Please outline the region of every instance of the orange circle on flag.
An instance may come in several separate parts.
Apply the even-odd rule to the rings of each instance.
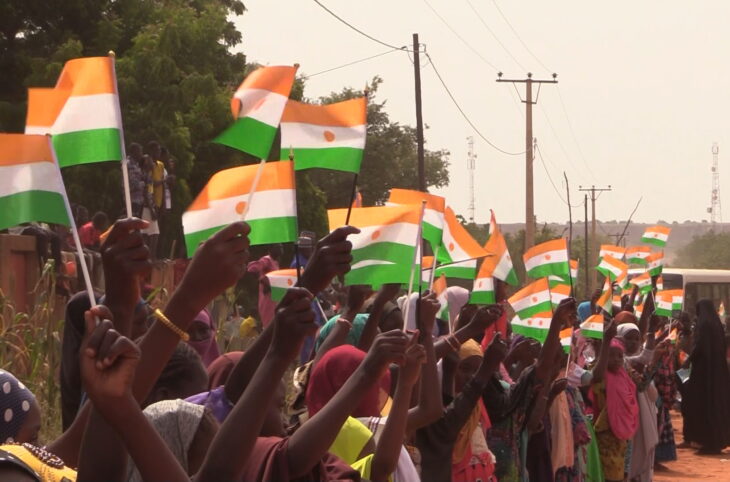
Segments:
[[[453,251],[455,247],[453,242],[451,243],[450,243],[448,247],[449,251]]]
[[[379,230],[377,230],[372,233],[371,238],[373,240],[375,240],[379,238],[381,234],[381,231]]]
[[[547,254],[543,257],[547,260],[550,260],[551,258],[552,257],[548,254]]]
[[[333,142],[335,139],[335,135],[332,131],[326,130],[323,133],[323,135],[324,139],[328,142]]]
[[[288,286],[292,286],[293,285],[293,281],[291,279],[287,279],[287,284]]]
[[[478,286],[476,287],[481,288],[482,286],[482,281],[479,281]]]
[[[246,206],[246,202],[242,201],[241,201],[237,203],[235,207],[236,212],[240,215],[242,215],[244,211]]]
[[[527,322],[527,323],[530,327],[532,324],[532,319],[528,319]]]
[[[538,297],[534,296],[533,295],[532,300],[535,304],[538,300]]]

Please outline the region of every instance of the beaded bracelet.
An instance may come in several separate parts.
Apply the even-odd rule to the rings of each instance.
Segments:
[[[189,334],[181,329],[166,317],[159,309],[155,309],[153,313],[156,319],[158,320],[169,329],[180,337],[185,342],[189,341]]]

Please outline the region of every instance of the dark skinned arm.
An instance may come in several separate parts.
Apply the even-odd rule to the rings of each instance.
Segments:
[[[370,315],[360,337],[357,347],[363,351],[368,351],[378,333],[379,326],[382,320],[384,305],[389,301],[393,299],[400,290],[400,284],[384,284],[378,292],[372,304]]]
[[[503,309],[498,305],[490,305],[477,308],[472,305],[466,305],[459,315],[456,325],[456,329],[454,335],[459,343],[461,344],[472,338],[482,335],[487,328],[497,321],[499,316],[495,319],[491,313],[496,309],[500,310]],[[437,360],[442,358],[453,349],[443,337],[434,343],[435,356]],[[501,317],[501,311],[499,312]]]
[[[616,335],[616,326],[614,320],[612,320],[605,325],[603,340],[596,365],[593,370],[593,374],[592,383],[599,383],[604,380],[606,371],[607,369],[610,345],[611,341]]]

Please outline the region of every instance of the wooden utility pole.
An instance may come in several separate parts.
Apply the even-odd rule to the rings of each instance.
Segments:
[[[597,277],[597,271],[591,268],[593,262],[597,262],[597,257],[598,251],[596,231],[597,224],[596,217],[596,202],[597,198],[596,193],[600,193],[606,191],[611,191],[612,189],[610,185],[605,188],[598,188],[593,185],[589,188],[583,188],[579,185],[579,191],[590,192],[590,196],[592,212],[591,243],[590,257],[587,259],[586,264],[587,269],[591,272],[590,281],[588,289],[588,293],[592,293],[595,288]]]
[[[415,88],[416,114],[417,151],[417,162],[418,182],[419,190],[424,192],[426,191],[424,141],[422,113],[421,89],[420,66],[420,46],[417,33],[413,33],[413,43]]]
[[[498,72],[497,82],[510,82],[514,84],[521,83],[525,84],[526,97],[522,101],[526,107],[526,139],[525,137],[526,155],[526,210],[525,233],[525,251],[534,245],[535,227],[533,184],[533,140],[532,117],[532,106],[537,103],[538,98],[541,85],[546,83],[557,84],[557,74],[552,73],[552,80],[537,80],[532,78],[532,73],[528,73],[526,79],[502,79],[502,72]],[[538,90],[534,100],[532,96],[532,88],[533,84],[538,84]]]
[[[589,258],[588,225],[588,196],[586,193],[584,196],[584,262],[583,262],[585,273],[585,296],[588,300],[592,296],[592,292],[590,289],[590,277],[589,273],[590,269]]]

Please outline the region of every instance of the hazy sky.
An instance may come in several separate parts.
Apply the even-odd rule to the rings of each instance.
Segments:
[[[564,197],[563,170],[568,172],[574,205],[583,201],[577,185],[612,185],[615,191],[603,194],[596,207],[600,220],[626,219],[640,196],[644,198],[634,220],[642,222],[708,219],[711,180],[712,142],[719,142],[721,185],[730,203],[730,137],[726,120],[730,107],[730,2],[725,0],[628,2],[464,0],[427,0],[430,4],[477,53],[471,50],[435,15],[424,0],[372,0],[368,1],[320,0],[329,8],[370,35],[399,46],[411,43],[411,33],[418,32],[440,73],[465,111],[485,137],[504,150],[524,152],[524,107],[511,84],[495,83],[496,72],[485,59],[509,77],[524,78],[526,69],[542,79],[557,71],[559,86],[544,85],[534,112],[534,131],[548,171]],[[274,65],[300,63],[300,73],[311,74],[389,50],[342,25],[311,0],[247,0],[248,11],[235,21],[244,38],[241,47],[251,61]],[[524,156],[507,156],[491,148],[473,132],[448,98],[430,65],[422,68],[423,107],[427,147],[450,150],[450,186],[438,191],[457,212],[467,216],[468,197],[466,160],[467,136],[475,135],[476,167],[476,222],[487,222],[490,208],[495,209],[499,222],[524,222]],[[376,74],[385,79],[376,99],[387,100],[386,108],[392,120],[415,125],[413,66],[406,53],[396,52],[365,62],[313,77],[307,81],[305,95],[313,98],[348,86],[361,87]],[[552,188],[539,157],[535,161],[535,211],[539,221],[566,221],[568,208]],[[528,48],[551,70],[546,70],[523,46],[496,9],[495,1]],[[470,3],[510,53],[524,67],[519,67],[481,22]],[[574,209],[574,216],[583,217],[583,206]],[[724,220],[730,219],[729,203]]]

